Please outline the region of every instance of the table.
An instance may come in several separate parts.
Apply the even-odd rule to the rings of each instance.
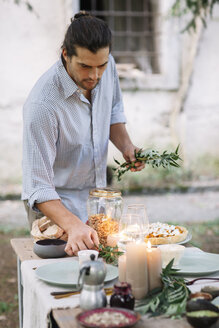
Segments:
[[[14,239],[11,239],[11,245],[17,256],[17,270],[18,288],[18,292],[19,312],[19,327],[22,328],[23,326],[23,290],[21,272],[21,262],[26,260],[39,259],[40,259],[33,251],[33,240],[30,238],[18,238]]]
[[[11,240],[11,244],[17,256],[18,285],[19,311],[19,320],[20,328],[23,328],[23,290],[21,270],[21,263],[25,261],[38,260],[41,265],[43,260],[38,257],[33,251],[33,240],[30,238],[17,238]],[[186,319],[174,320],[169,319],[160,317],[154,318],[147,318],[146,316],[142,316],[141,320],[136,324],[135,328],[141,328],[145,327],[154,328],[191,328]],[[70,308],[66,309],[60,308],[61,309],[55,308],[57,309],[52,309],[51,314],[53,318],[55,323],[54,327],[65,328],[74,328],[78,327],[75,317],[81,310],[78,308]],[[202,283],[191,286],[192,291],[199,290]],[[215,328],[219,328],[219,321],[218,324],[213,327]],[[41,282],[41,284],[45,284],[45,289],[48,288],[44,282]]]

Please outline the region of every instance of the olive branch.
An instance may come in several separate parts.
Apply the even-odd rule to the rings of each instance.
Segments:
[[[146,150],[144,150],[140,149],[137,153],[135,150],[135,156],[136,160],[130,163],[128,162],[121,163],[117,160],[114,158],[115,163],[118,164],[118,167],[113,169],[117,177],[118,181],[121,181],[121,177],[128,171],[135,167],[135,163],[140,162],[147,164],[152,166],[153,168],[162,166],[162,167],[166,168],[170,168],[170,166],[176,167],[177,168],[181,166],[177,163],[178,160],[182,160],[179,155],[178,150],[179,152],[179,144],[174,152],[169,153],[165,150],[161,155],[158,151],[152,149]]]

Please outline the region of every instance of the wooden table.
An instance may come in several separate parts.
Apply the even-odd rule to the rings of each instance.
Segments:
[[[21,262],[25,260],[41,259],[33,252],[33,240],[30,238],[17,238],[15,239],[11,239],[11,245],[17,256],[17,268],[18,288],[18,292],[19,312],[19,327],[22,328],[23,326],[23,290],[21,272]]]
[[[20,328],[24,327],[23,326],[22,317],[23,319],[23,292],[21,272],[21,263],[22,261],[38,259],[41,260],[33,251],[33,240],[30,238],[19,238],[11,240],[11,244],[17,256],[18,285],[19,309],[19,320]],[[140,320],[136,325],[135,328],[161,328],[192,328],[185,318],[178,320],[173,320],[161,317],[151,318],[150,319],[143,316]],[[52,311],[52,315],[55,322],[55,327],[64,328],[74,328],[78,327],[75,317],[82,309],[76,308],[71,309],[55,309]],[[219,322],[211,328],[219,328]]]
[[[142,317],[138,323],[133,327],[136,328],[187,328],[191,328],[191,326],[187,321],[185,318],[178,320],[173,320],[166,318],[162,317],[150,318]],[[53,310],[53,317],[59,328],[74,328],[79,327],[75,318],[76,315],[82,311],[79,309],[55,309],[57,310]]]

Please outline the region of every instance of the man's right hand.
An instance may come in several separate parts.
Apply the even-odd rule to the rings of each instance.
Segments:
[[[68,235],[68,239],[67,244],[65,248],[65,251],[69,256],[76,255],[79,250],[93,249],[98,247],[99,245],[99,241],[98,236],[96,231],[92,228],[80,221],[80,222],[77,223],[77,225],[74,224],[66,231]]]
[[[52,200],[45,202],[36,204],[36,205],[42,213],[52,220],[64,230],[68,235],[68,239],[67,244],[65,250],[67,254],[71,256],[76,255],[79,250],[92,249],[99,247],[99,240],[96,231],[92,228],[82,222],[77,216],[72,213],[62,204],[60,200]]]

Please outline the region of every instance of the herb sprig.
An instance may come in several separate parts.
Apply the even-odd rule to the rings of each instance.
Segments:
[[[123,255],[125,253],[121,251],[119,251],[117,246],[115,247],[106,246],[106,247],[101,244],[99,246],[99,256],[105,259],[106,263],[108,263],[116,265],[118,264],[118,260],[119,256]]]
[[[113,168],[117,177],[118,181],[121,181],[121,177],[128,171],[132,168],[135,168],[135,164],[136,162],[140,162],[151,165],[153,168],[162,166],[162,167],[166,168],[170,168],[170,166],[176,167],[180,167],[180,166],[177,162],[178,160],[182,160],[179,155],[178,150],[179,152],[179,144],[174,152],[169,153],[165,150],[161,155],[158,151],[152,149],[146,150],[144,150],[140,149],[137,153],[135,150],[135,156],[136,160],[135,161],[130,163],[126,162],[125,162],[121,164],[118,160],[114,159],[115,163],[119,165],[117,168]]]
[[[143,314],[150,313],[151,316],[163,315],[167,317],[175,318],[179,318],[185,313],[187,300],[190,293],[190,291],[186,285],[186,282],[184,278],[179,276],[178,278],[176,275],[179,270],[172,268],[174,259],[169,262],[169,264],[162,270],[161,279],[163,284],[163,288],[156,288],[149,293],[143,300],[139,301],[136,305],[135,310]]]

